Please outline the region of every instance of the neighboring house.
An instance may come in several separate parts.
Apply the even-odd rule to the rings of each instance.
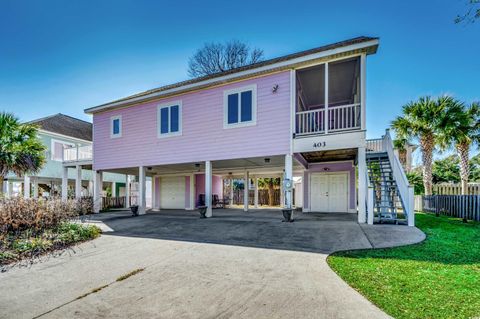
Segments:
[[[66,198],[70,193],[70,197],[93,196],[92,165],[92,124],[63,114],[58,114],[28,122],[39,127],[38,137],[46,147],[46,164],[37,174],[18,177],[12,174],[6,176],[5,193],[11,196],[22,194],[26,197],[45,197],[62,196]],[[112,196],[124,196],[125,190],[125,175],[108,173],[104,175],[102,189],[105,195],[107,189]],[[62,192],[62,178],[66,192]]]
[[[296,201],[304,212],[343,212],[358,213],[358,221],[373,223],[374,212],[381,217],[388,218],[400,203],[407,215],[409,224],[413,225],[413,195],[393,149],[389,132],[380,139],[366,141],[366,57],[377,52],[378,38],[361,37],[300,52],[227,71],[154,89],[84,110],[93,115],[94,135],[94,158],[93,165],[98,181],[104,173],[113,172],[138,176],[139,184],[139,211],[144,214],[146,203],[146,176],[153,178],[153,208],[158,209],[193,209],[206,197],[207,216],[212,216],[211,198],[215,195],[223,196],[222,179],[234,179],[255,180],[260,177],[281,177],[294,183],[303,198]],[[370,182],[367,166],[374,162],[394,176],[394,181],[386,180]],[[281,206],[292,207],[292,191],[286,191]],[[248,210],[248,187],[244,187],[244,211]]]
[[[402,165],[402,166],[406,172],[411,172],[413,167],[413,153],[417,150],[418,146],[414,144],[408,143],[407,142],[405,149],[406,150],[400,151],[397,149],[394,150],[396,155],[399,159]]]

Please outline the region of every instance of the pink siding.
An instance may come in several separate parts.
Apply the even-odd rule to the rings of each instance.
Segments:
[[[356,206],[356,181],[355,168],[352,162],[346,161],[348,162],[335,162],[327,163],[309,164],[308,170],[305,170],[303,180],[304,190],[303,197],[304,195],[303,207],[307,208],[310,206],[309,201],[309,174],[315,172],[325,172],[324,168],[328,168],[328,172],[340,172],[345,171],[349,172],[350,176],[349,194],[350,198],[350,208],[355,210]],[[315,196],[315,194],[310,194],[310,196]]]
[[[195,177],[195,198],[194,200],[196,206],[198,201],[200,193],[201,194],[205,194],[205,175],[203,174],[196,174]],[[221,176],[212,175],[212,195],[214,194],[219,196],[219,198],[223,198],[223,187],[222,180]]]
[[[209,160],[216,160],[279,155],[288,153],[290,149],[290,78],[288,71],[239,82],[170,98],[154,102],[150,102],[126,108],[99,113],[93,116],[94,130],[94,167],[96,170],[167,164],[198,162]],[[224,90],[240,87],[257,84],[257,122],[255,126],[223,129],[223,94]],[[157,138],[157,106],[166,102],[178,101],[182,100],[182,132],[182,136],[163,138]],[[122,115],[122,137],[110,139],[110,118],[116,115]],[[274,94],[271,89],[276,84],[280,85],[278,91]]]

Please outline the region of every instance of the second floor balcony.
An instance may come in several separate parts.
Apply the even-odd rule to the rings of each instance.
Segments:
[[[329,108],[326,113],[325,109],[320,109],[297,112],[295,121],[296,127],[295,132],[297,136],[316,134],[334,133],[344,131],[360,129],[361,127],[361,104],[359,103],[339,106]]]
[[[324,134],[334,134],[347,131],[356,131],[365,129],[364,90],[365,86],[364,57],[359,56],[351,58],[343,59],[297,70],[296,75],[296,111],[294,123],[294,132],[296,137]]]
[[[84,146],[78,146],[66,148],[63,151],[63,162],[89,161],[93,160],[93,152],[92,145],[86,145]]]

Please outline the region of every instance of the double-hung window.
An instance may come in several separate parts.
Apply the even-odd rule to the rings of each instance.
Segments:
[[[173,136],[182,134],[182,105],[181,101],[178,101],[160,105],[159,104],[157,111],[157,120],[158,126],[157,130],[159,138],[164,137]]]
[[[121,137],[122,135],[122,119],[121,115],[117,115],[119,116],[112,116],[110,119],[110,137],[113,138]]]
[[[247,126],[256,124],[256,85],[250,85],[252,86],[243,87],[230,90],[224,91],[224,128]]]

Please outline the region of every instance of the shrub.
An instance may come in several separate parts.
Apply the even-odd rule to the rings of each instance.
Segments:
[[[16,197],[7,199],[0,199],[0,235],[10,232],[16,232],[28,230],[35,232],[54,227],[74,217],[90,213],[93,211],[93,200],[90,198],[84,198],[77,200],[71,200],[63,201],[59,199],[25,199],[21,197]]]

